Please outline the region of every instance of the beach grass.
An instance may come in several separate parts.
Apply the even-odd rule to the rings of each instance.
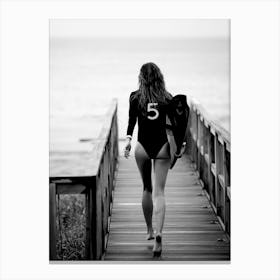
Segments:
[[[57,219],[56,221],[58,234],[56,247],[57,255],[57,260],[82,260],[86,257],[85,253],[86,233],[86,220],[85,199],[85,195],[78,194],[72,195],[67,194],[63,195],[57,195]]]

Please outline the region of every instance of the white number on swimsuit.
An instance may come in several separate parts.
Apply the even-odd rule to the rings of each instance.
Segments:
[[[156,114],[153,116],[149,116],[147,117],[151,120],[154,120],[158,118],[159,114],[158,110],[154,108],[151,107],[156,106],[159,104],[157,103],[148,103],[148,106],[147,111],[149,112],[153,112]]]

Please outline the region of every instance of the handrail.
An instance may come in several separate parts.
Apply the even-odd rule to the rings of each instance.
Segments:
[[[225,231],[230,235],[230,150],[231,144],[230,137],[230,133],[219,125],[207,112],[197,100],[193,98],[188,98],[188,102],[190,110],[190,118],[188,126],[188,150],[187,150],[196,166],[198,172],[206,194]]]
[[[55,154],[50,159],[50,195],[49,199],[50,203],[50,260],[57,260],[55,248],[57,235],[56,228],[56,196],[59,194],[74,194],[81,193],[86,195],[87,228],[86,239],[86,259],[90,260],[97,259],[101,259],[106,247],[107,238],[112,205],[115,173],[117,167],[118,151],[118,135],[117,112],[117,101],[115,98],[104,117],[104,123],[98,138],[94,140],[94,145],[89,145],[90,149],[77,149],[77,151],[73,151]]]

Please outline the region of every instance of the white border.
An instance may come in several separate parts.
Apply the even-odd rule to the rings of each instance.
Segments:
[[[280,279],[279,236],[279,97],[279,1],[162,1],[147,2],[73,1],[21,1],[1,1],[1,194],[0,212],[1,216],[0,273],[1,279],[172,279]],[[232,139],[232,257],[231,264],[143,265],[50,265],[48,260],[48,28],[49,18],[231,18],[231,71],[232,78],[231,95],[232,121],[231,125]]]

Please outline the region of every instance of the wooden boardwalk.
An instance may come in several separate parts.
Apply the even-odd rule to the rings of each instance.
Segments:
[[[188,157],[184,157],[177,162],[175,167],[169,172],[165,190],[166,200],[166,214],[163,232],[163,249],[161,261],[230,261],[230,240],[221,227],[199,182],[197,174]],[[142,182],[133,156],[128,159],[120,157],[115,189],[109,235],[104,261],[143,261],[147,262],[157,260],[153,258],[152,250],[154,240],[146,241],[146,227],[141,205],[142,191]]]

